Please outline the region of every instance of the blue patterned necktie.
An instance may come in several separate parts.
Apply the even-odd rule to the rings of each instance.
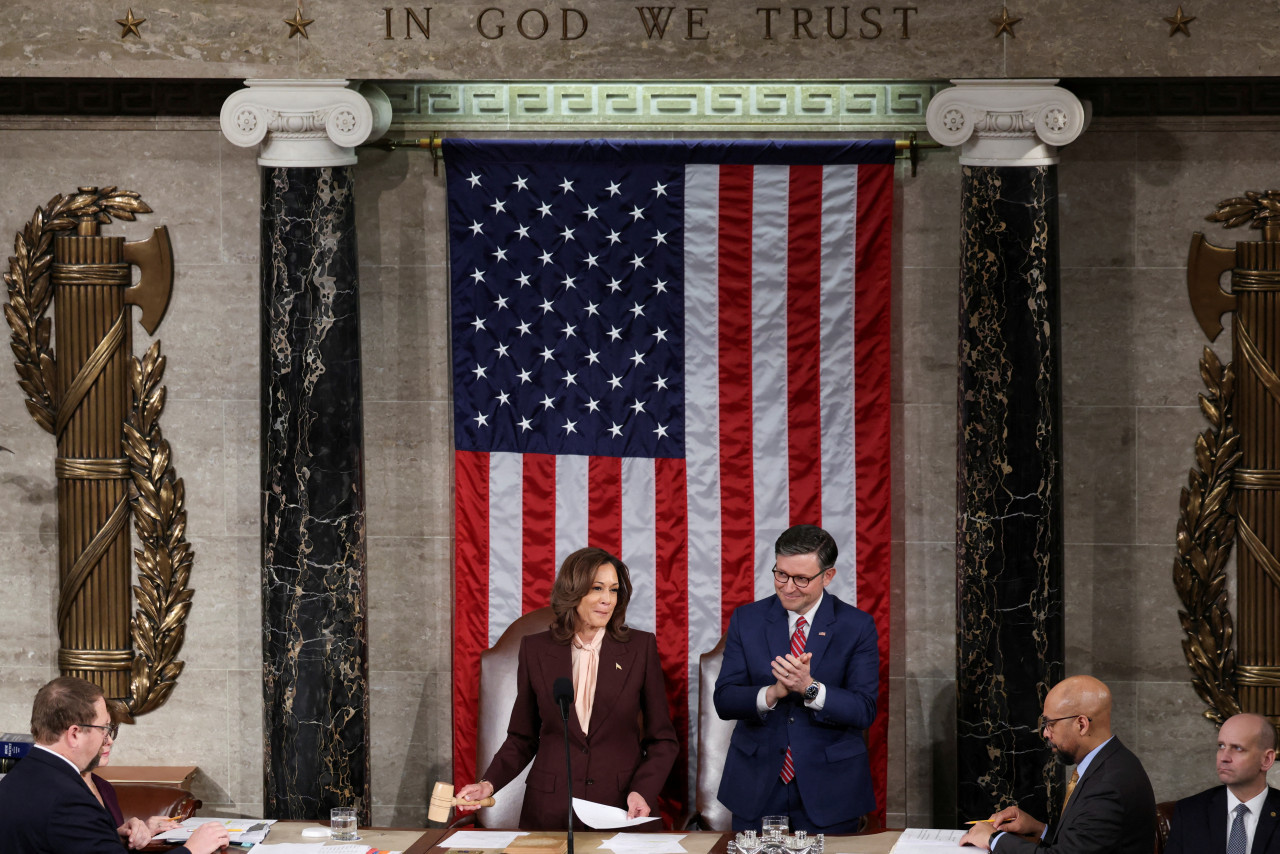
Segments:
[[[1235,810],[1235,816],[1230,831],[1225,854],[1246,854],[1246,841],[1245,816],[1249,814],[1249,808],[1244,804],[1239,804]]]

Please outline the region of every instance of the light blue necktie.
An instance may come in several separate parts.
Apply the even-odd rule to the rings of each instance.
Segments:
[[[1239,804],[1235,810],[1235,816],[1230,831],[1225,854],[1247,854],[1246,843],[1245,816],[1249,814],[1249,808],[1244,804]]]

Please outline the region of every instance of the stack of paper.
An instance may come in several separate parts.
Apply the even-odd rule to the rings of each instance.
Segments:
[[[665,833],[620,833],[601,842],[600,849],[612,850],[616,854],[685,854],[686,850],[680,843],[685,836]]]
[[[212,821],[220,822],[226,827],[232,843],[256,844],[264,841],[271,826],[277,820],[249,818],[223,819],[192,817],[182,822],[178,827],[153,837],[158,841],[182,843],[188,839],[197,827]]]
[[[944,849],[955,849],[966,830],[907,828],[901,835],[891,850],[891,854],[938,854]]]

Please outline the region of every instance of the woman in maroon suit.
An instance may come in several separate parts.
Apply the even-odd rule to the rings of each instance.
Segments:
[[[568,720],[575,797],[626,809],[630,818],[656,813],[658,795],[673,765],[679,746],[668,712],[655,635],[625,626],[626,610],[632,589],[626,565],[602,549],[584,548],[571,555],[563,562],[552,589],[551,602],[555,617],[550,630],[523,638],[518,658],[517,693],[505,741],[495,755],[482,780],[459,790],[459,799],[482,800],[511,781],[532,759],[519,826],[524,830],[565,829],[567,805],[564,726],[551,689],[558,678],[573,678],[574,702]]]

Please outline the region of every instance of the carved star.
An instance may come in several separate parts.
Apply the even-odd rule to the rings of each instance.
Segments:
[[[1191,35],[1189,31],[1188,24],[1196,20],[1196,16],[1184,16],[1182,7],[1179,5],[1173,17],[1165,17],[1163,20],[1171,25],[1169,36],[1171,38],[1179,31],[1188,37]]]
[[[997,29],[993,37],[999,38],[1003,34],[1007,33],[1011,37],[1017,37],[1012,27],[1023,19],[1019,17],[1010,17],[1007,7],[1002,7],[1001,15],[997,18],[993,18],[989,19],[992,24],[997,24]]]
[[[290,29],[289,37],[290,39],[299,34],[304,38],[309,40],[309,36],[306,30],[307,26],[314,23],[314,19],[304,19],[300,5],[295,12],[295,16],[291,19],[284,19],[284,22],[289,25]]]
[[[146,22],[147,18],[136,18],[131,8],[127,12],[126,18],[122,19],[116,19],[116,23],[122,26],[121,39],[126,38],[131,34],[141,39],[139,25]]]

